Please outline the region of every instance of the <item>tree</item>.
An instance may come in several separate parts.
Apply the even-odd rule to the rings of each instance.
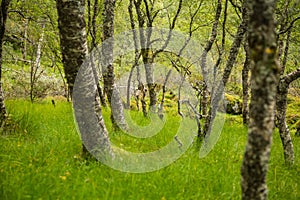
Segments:
[[[286,121],[287,99],[288,91],[290,83],[300,77],[300,68],[297,69],[297,70],[286,75],[281,77],[277,88],[276,106],[277,112],[277,116],[276,114],[277,119],[279,132],[283,147],[284,153],[284,158],[287,164],[293,164],[294,162],[294,150],[292,140],[288,126]]]
[[[113,50],[114,42],[113,38],[114,34],[114,18],[115,4],[115,0],[104,0],[103,25],[103,43],[102,47],[103,67],[104,91],[107,97],[112,109],[111,115],[111,119],[113,123],[115,128],[119,125],[119,127],[126,130],[127,126],[124,116],[124,111],[119,92],[116,86],[115,82],[115,78],[113,60]]]
[[[208,93],[209,93],[207,86],[208,87],[207,81],[208,77],[207,66],[207,55],[211,49],[216,39],[217,35],[218,26],[219,22],[219,19],[221,15],[222,7],[222,1],[220,0],[218,0],[216,12],[214,22],[212,28],[210,39],[207,42],[203,52],[201,56],[201,66],[204,78],[204,81],[203,86],[204,84],[203,91],[203,98],[201,104],[202,113],[205,117],[207,114],[208,97]]]
[[[243,110],[242,108],[243,123],[244,125],[248,125],[249,121],[249,101],[248,103],[249,97],[249,77],[250,63],[249,53],[250,55],[249,49],[249,45],[247,40],[248,36],[247,36],[245,41],[244,42],[245,59],[242,72],[242,79],[243,97],[243,106],[242,104]]]
[[[287,1],[282,5],[282,9],[279,5],[280,11],[278,8],[280,15],[279,19],[279,23],[278,44],[278,51],[281,67],[280,75],[281,75],[278,85],[277,89],[276,108],[276,121],[283,147],[283,153],[286,164],[294,164],[294,149],[289,129],[286,120],[287,100],[288,90],[291,83],[300,77],[300,68],[285,75],[285,71],[287,71],[287,66],[291,43],[291,38],[293,34],[293,29],[296,22],[300,19],[297,8],[299,7],[299,2],[291,5],[291,1]]]
[[[251,54],[251,62],[253,62],[253,66],[251,70],[251,90],[250,119],[248,133],[248,139],[241,170],[242,180],[241,179],[242,195],[242,199],[267,199],[267,191],[266,176],[268,169],[268,164],[270,156],[270,151],[272,139],[272,134],[274,126],[274,112],[276,100],[277,85],[279,78],[280,67],[278,65],[276,46],[276,37],[274,21],[273,17],[275,4],[275,0],[256,0],[248,2],[249,10],[249,46]]]
[[[153,25],[155,21],[158,16],[159,12],[166,8],[155,10],[155,1],[141,0],[134,0],[133,2],[135,6],[137,17],[139,28],[139,34],[140,46],[142,47],[141,52],[141,56],[144,64],[146,80],[148,88],[150,100],[149,107],[150,107],[150,111],[154,112],[156,111],[157,97],[156,90],[156,86],[154,78],[154,62],[157,56],[165,50],[171,38],[171,32],[175,27],[178,20],[179,15],[181,11],[183,1],[181,0],[178,1],[178,6],[174,16],[172,20],[168,14],[169,20],[169,27],[170,31],[168,36],[165,41],[165,42],[161,48],[153,52],[151,50],[151,44],[156,41],[152,37],[152,31]],[[144,4],[144,8],[143,10],[142,1]],[[150,28],[147,30],[145,30],[145,27]],[[133,23],[132,18],[131,19],[131,23]],[[148,115],[145,113],[144,111],[144,115]]]
[[[76,77],[78,70],[86,57],[87,53],[87,47],[85,26],[84,13],[84,0],[74,1],[76,0],[69,0],[65,1],[61,0],[57,0],[58,22],[58,26],[60,33],[60,43],[62,54],[62,60],[69,90],[71,96],[72,96],[73,88]]]
[[[208,115],[206,118],[204,128],[204,135],[205,135],[210,132],[211,125],[214,120],[215,119],[219,103],[222,97],[223,91],[224,93],[224,88],[226,85],[229,79],[232,69],[234,66],[240,47],[246,31],[248,20],[248,16],[246,4],[247,1],[243,1],[243,4],[241,9],[242,13],[242,17],[241,21],[239,25],[230,49],[230,52],[223,72],[222,79],[215,91],[215,93],[211,95],[212,97],[211,104]]]
[[[64,70],[71,95],[73,94],[73,90],[75,81],[78,71],[80,67],[83,63],[86,58],[87,52],[86,30],[84,16],[84,0],[57,0],[58,23],[60,34],[61,49],[62,53]],[[99,134],[94,132],[94,136],[92,136],[82,139],[86,142],[86,146],[93,148],[97,146],[97,140],[94,139],[97,138],[102,141],[101,151],[110,151],[110,142],[108,136],[107,130],[105,126],[102,114],[100,105],[96,98],[95,102],[95,107],[94,111],[97,117],[97,122],[100,127],[102,127],[102,130]],[[83,90],[79,91],[81,96],[91,93],[88,88],[83,88]],[[87,153],[87,150],[91,151],[94,149],[87,149],[83,144],[83,153]],[[85,80],[90,77],[91,73],[89,73],[87,77],[82,78],[83,81],[92,81],[90,80]],[[83,105],[87,102],[81,102],[77,102],[78,103]],[[78,121],[79,124],[83,122]],[[96,74],[92,74],[94,76]]]
[[[4,102],[4,96],[2,86],[2,58],[3,44],[3,40],[5,32],[6,27],[6,23],[8,11],[8,7],[10,2],[10,0],[2,0],[1,4],[0,17],[0,122],[2,123],[3,121],[6,117],[7,111],[6,113],[6,108]]]

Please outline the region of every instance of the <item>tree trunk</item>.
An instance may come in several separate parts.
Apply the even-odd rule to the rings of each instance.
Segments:
[[[31,63],[30,80],[30,98],[31,102],[33,102],[36,96],[35,91],[35,84],[39,77],[42,73],[41,71],[40,74],[37,74],[39,70],[41,62],[42,46],[43,41],[44,37],[45,22],[43,22],[42,27],[42,32],[37,44],[36,58],[35,62]]]
[[[249,78],[250,62],[251,64],[250,59],[249,45],[247,40],[248,36],[249,35],[247,35],[244,46],[245,52],[246,55],[242,72],[242,79],[243,97],[242,113],[243,119],[243,123],[244,125],[248,125],[249,121],[249,102],[248,104],[249,96]]]
[[[267,190],[266,177],[268,169],[268,165],[270,154],[272,138],[272,134],[274,127],[274,115],[276,92],[277,92],[276,87],[278,82],[280,70],[276,51],[276,37],[274,21],[273,17],[275,2],[271,0],[255,0],[248,3],[249,7],[250,20],[249,21],[249,44],[253,66],[251,70],[251,91],[252,91],[250,107],[250,117],[248,133],[248,140],[242,165],[241,172],[242,178],[241,182],[242,192],[242,199],[257,199],[267,199]]]
[[[283,147],[284,153],[284,158],[286,163],[289,164],[293,164],[294,162],[294,150],[292,141],[289,129],[287,125],[286,119],[287,99],[289,84],[295,80],[300,77],[300,68],[295,71],[291,73],[286,75],[280,79],[277,89],[276,107],[277,111],[276,118],[277,116],[278,127]]]
[[[7,115],[7,113],[4,101],[4,96],[2,86],[2,66],[3,60],[2,56],[3,48],[3,40],[5,32],[7,16],[8,12],[8,8],[10,1],[11,0],[2,0],[1,4],[0,17],[0,123],[2,124],[5,119]]]
[[[114,34],[114,18],[115,4],[115,0],[106,0],[104,1],[103,24],[103,43],[102,47],[103,65],[103,71],[104,89],[111,107],[111,119],[113,123],[114,128],[118,129],[119,128],[126,130],[128,129],[125,119],[124,114],[124,110],[123,105],[121,101],[120,95],[115,83],[115,78],[113,62],[113,50],[114,42],[113,38]]]
[[[219,19],[221,15],[222,7],[222,0],[218,0],[217,8],[215,16],[214,21],[212,28],[210,39],[208,40],[204,50],[201,56],[201,66],[204,80],[203,87],[203,92],[201,104],[202,115],[205,116],[207,115],[207,110],[209,101],[209,97],[208,78],[207,59],[207,55],[211,49],[213,44],[214,43],[217,36],[218,31]]]
[[[62,53],[63,63],[65,74],[69,88],[70,94],[73,95],[73,90],[76,77],[79,69],[83,63],[86,58],[87,52],[87,47],[86,30],[84,16],[84,0],[57,0],[58,19],[58,23],[60,34],[60,41],[61,49]],[[97,136],[97,139],[92,135],[88,137],[94,139],[93,144],[97,141],[101,141],[100,152],[111,152],[110,147],[110,143],[107,130],[105,126],[101,111],[101,108],[96,97],[94,104],[93,110],[98,120],[94,122],[100,127],[102,131],[91,133]],[[76,96],[79,97],[79,101],[78,101],[72,105],[76,106],[77,104],[81,105],[81,108],[85,106],[88,110],[92,105],[85,105],[88,104],[84,101],[80,101],[80,96],[84,99],[85,95],[87,95],[93,91],[87,90],[90,88],[85,88],[85,82],[94,81],[95,75],[92,68],[85,69],[87,76],[85,77],[80,76],[79,79],[81,78],[82,82],[82,86],[79,87]],[[94,149],[87,149],[83,144],[83,153],[87,155],[87,150],[91,151]],[[83,137],[83,141],[89,143],[90,140],[85,140]],[[83,121],[78,121],[77,121],[79,125]],[[85,115],[84,111],[83,110],[81,114]],[[94,144],[90,147],[93,148]],[[88,146],[91,144],[85,144]],[[90,112],[87,114],[91,114]]]
[[[60,33],[60,44],[62,51],[62,59],[64,70],[68,85],[69,89],[70,96],[72,97],[74,84],[78,70],[82,64],[86,56],[87,52],[87,46],[85,25],[84,14],[84,0],[57,0],[58,20],[58,26]]]
[[[210,131],[211,125],[214,120],[219,106],[219,102],[221,101],[224,90],[225,87],[227,83],[238,54],[241,43],[244,37],[244,35],[246,31],[248,20],[246,5],[245,1],[243,4],[242,13],[242,21],[239,26],[233,42],[231,47],[230,52],[223,74],[222,80],[216,89],[214,93],[215,94],[211,94],[211,98],[212,98],[208,116],[207,117],[205,121],[204,130],[203,130],[205,135],[209,133]]]

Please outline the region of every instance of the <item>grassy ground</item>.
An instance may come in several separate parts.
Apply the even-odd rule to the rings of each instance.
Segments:
[[[93,160],[86,160],[81,157],[81,143],[75,127],[71,106],[68,102],[58,102],[54,109],[49,100],[34,104],[19,100],[6,102],[13,121],[19,123],[11,127],[11,132],[2,132],[0,136],[0,199],[94,199],[133,200],[194,199],[241,199],[240,178],[240,170],[246,139],[247,129],[242,126],[238,117],[228,117],[219,141],[210,154],[203,159],[199,159],[195,145],[188,150],[182,157],[169,166],[158,171],[142,174],[133,174],[116,171]],[[293,167],[285,166],[283,162],[282,149],[278,133],[274,132],[274,137],[268,175],[269,199],[300,199],[300,157],[300,138],[293,137],[296,156],[296,161]],[[122,137],[122,145],[127,146],[134,150],[136,142],[132,143],[129,138],[125,139],[121,134],[111,134],[112,140],[117,142]],[[133,118],[142,119],[137,115],[133,115]],[[105,118],[109,119],[106,111]],[[170,134],[166,128],[166,135]],[[163,144],[149,144],[151,145],[162,145]]]

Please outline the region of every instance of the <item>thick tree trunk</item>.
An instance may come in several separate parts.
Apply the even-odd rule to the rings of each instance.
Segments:
[[[111,119],[113,123],[114,128],[118,129],[119,128],[126,130],[128,129],[125,119],[124,114],[124,110],[120,95],[115,83],[115,78],[113,62],[113,50],[114,42],[113,38],[114,34],[114,18],[115,4],[115,0],[104,0],[103,23],[103,43],[102,47],[103,65],[103,70],[104,90],[106,94],[111,107]]]
[[[62,59],[64,70],[68,85],[69,89],[70,96],[72,97],[74,84],[78,70],[83,62],[86,56],[87,52],[87,46],[85,26],[84,13],[84,0],[57,0],[58,20],[58,26],[60,33],[60,44],[62,51]]]
[[[65,74],[69,88],[70,94],[73,95],[73,90],[76,77],[79,69],[83,63],[86,58],[87,53],[87,49],[86,30],[84,16],[84,0],[57,0],[58,19],[58,23],[60,34],[60,41],[61,49],[62,53],[63,63]],[[101,108],[96,98],[96,100],[93,102],[95,107],[93,108],[96,116],[97,116],[97,120],[95,123],[101,128],[101,132],[97,132],[91,133],[97,135],[97,139],[91,135],[88,137],[96,140],[92,142],[101,141],[100,151],[105,152],[111,152],[110,147],[110,142],[108,137],[108,133],[105,126],[101,111]],[[82,95],[82,99],[86,95],[94,91],[89,91],[89,88],[85,88],[85,82],[94,81],[95,75],[92,68],[83,69],[86,71],[87,77],[80,77],[83,82],[81,86],[78,88],[77,97]],[[81,102],[80,99],[76,103],[82,105],[81,108],[85,106],[88,110],[92,105],[86,105],[87,103],[85,101]],[[83,145],[83,153],[86,154],[87,153],[87,149]],[[84,142],[88,141],[83,139]],[[80,120],[78,123],[82,123]],[[84,111],[81,113],[84,114]],[[87,114],[91,114],[90,112]],[[88,149],[91,151],[92,149]]]
[[[276,37],[274,21],[273,17],[275,2],[271,0],[256,0],[252,1],[249,1],[249,11],[250,16],[249,25],[249,45],[251,53],[251,58],[254,64],[251,70],[251,91],[252,91],[250,107],[250,119],[248,133],[248,140],[242,165],[241,172],[242,178],[241,182],[242,192],[242,199],[257,199],[267,199],[267,190],[266,177],[268,169],[268,165],[270,154],[272,138],[272,134],[274,127],[274,117],[275,101],[277,89],[276,88],[279,78],[280,68],[277,63],[278,63],[276,49]]]
[[[11,0],[2,0],[1,4],[0,17],[0,121],[1,125],[2,123],[5,119],[7,114],[5,105],[4,100],[4,96],[2,86],[2,66],[3,60],[2,56],[3,50],[3,40],[5,32],[7,16],[8,12],[8,8],[10,1]]]
[[[284,153],[284,158],[286,163],[289,164],[293,164],[294,162],[294,150],[292,140],[289,129],[287,125],[286,119],[287,99],[289,84],[295,80],[300,77],[300,68],[297,70],[286,75],[280,79],[277,89],[277,94],[276,103],[277,115],[276,113],[278,127],[283,147]]]

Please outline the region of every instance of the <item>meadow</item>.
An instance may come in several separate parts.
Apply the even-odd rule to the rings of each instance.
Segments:
[[[71,103],[64,101],[56,101],[55,108],[51,103],[50,98],[33,104],[24,100],[11,100],[5,102],[10,116],[6,129],[2,128],[0,136],[0,200],[29,199],[81,199],[144,200],[219,199],[241,199],[240,176],[240,169],[247,137],[247,128],[242,125],[240,116],[226,116],[226,121],[220,139],[208,156],[199,159],[199,146],[194,144],[177,160],[169,166],[157,171],[139,174],[127,173],[114,170],[93,159],[87,159],[81,156],[81,141],[75,125]],[[300,137],[296,137],[292,133],[296,157],[294,166],[286,166],[284,163],[281,143],[277,129],[275,130],[267,180],[269,189],[269,199],[300,199]],[[110,140],[133,151],[140,147],[139,142],[133,142],[130,138],[119,133],[112,133],[111,124],[107,123],[110,134]],[[169,136],[172,137],[173,127],[164,129],[163,135],[151,140],[141,142],[155,148],[164,145]],[[132,114],[134,120],[141,124],[148,123],[138,114]],[[109,121],[109,111],[103,110],[104,118]]]

